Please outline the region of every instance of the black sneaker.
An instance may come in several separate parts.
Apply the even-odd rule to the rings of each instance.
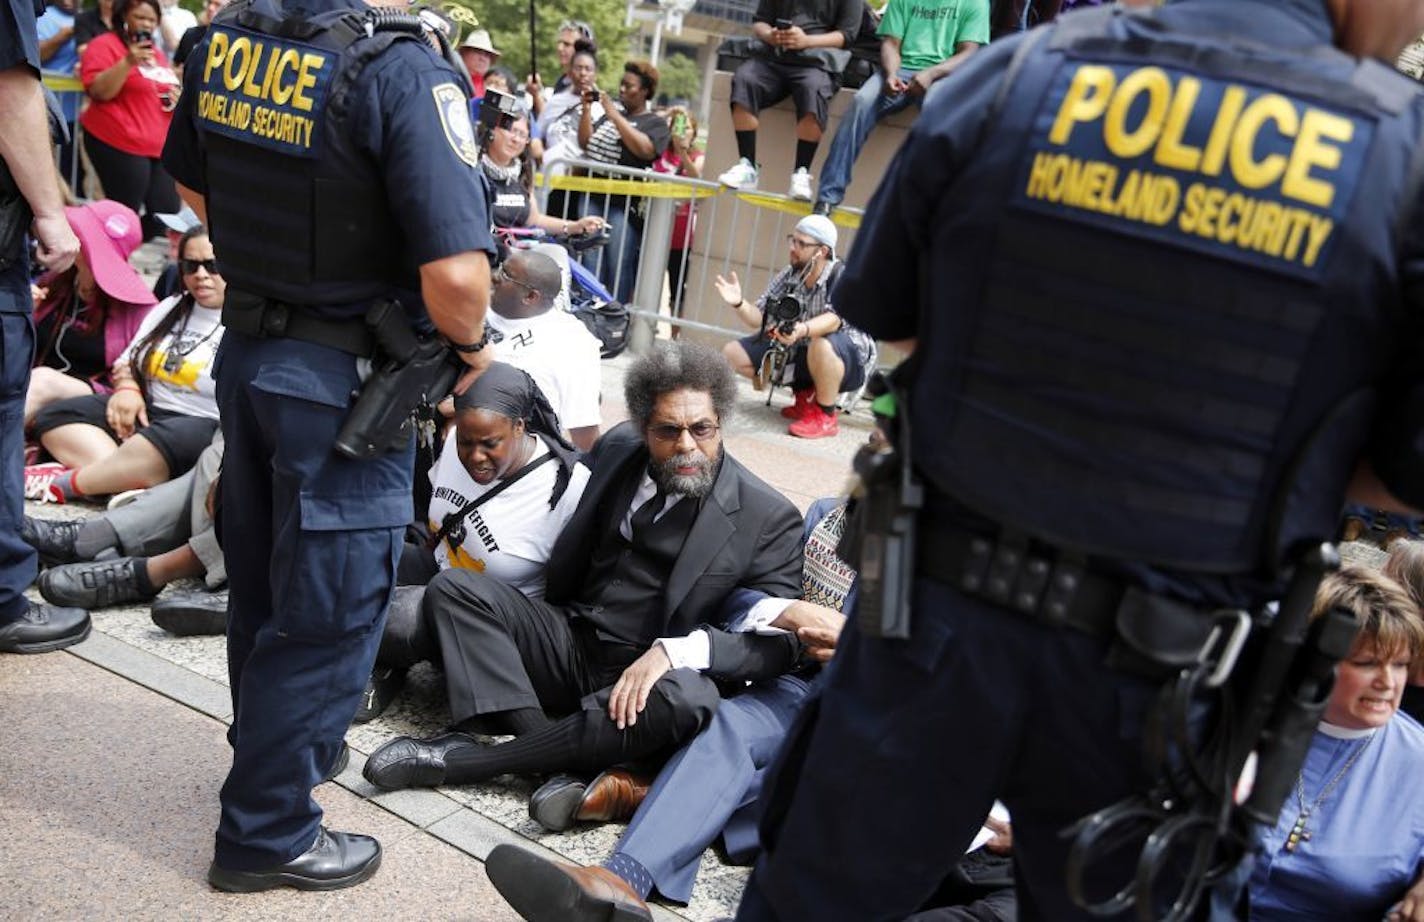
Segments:
[[[83,520],[71,520],[36,518],[26,515],[22,519],[19,537],[38,551],[41,563],[46,567],[79,561],[74,545]]]
[[[157,594],[140,589],[137,568],[142,562],[130,556],[111,561],[76,563],[45,570],[39,577],[38,588],[43,598],[54,604],[93,609],[142,601],[153,598]]]
[[[35,654],[55,651],[82,642],[91,633],[91,620],[88,612],[77,608],[66,608],[31,602],[28,611],[17,620],[0,625],[0,652]]]
[[[386,710],[403,687],[406,679],[406,670],[377,665],[372,672],[353,720],[356,723],[365,723],[377,718]]]
[[[226,633],[228,594],[226,588],[218,591],[199,590],[187,591],[174,591],[154,601],[151,607],[151,617],[155,625],[176,636],[216,636]]]
[[[817,201],[813,207],[812,212],[813,214],[830,217],[837,206],[831,202]]]

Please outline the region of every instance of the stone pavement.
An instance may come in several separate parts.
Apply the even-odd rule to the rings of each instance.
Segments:
[[[0,919],[174,918],[281,919],[338,912],[347,917],[501,920],[515,918],[487,880],[480,860],[499,842],[514,842],[587,864],[608,854],[622,827],[604,825],[551,836],[528,819],[526,803],[533,782],[506,776],[488,784],[424,791],[378,792],[359,775],[366,754],[395,734],[436,732],[448,723],[441,677],[430,668],[413,669],[408,687],[384,717],[347,733],[354,754],[348,771],[316,792],[334,827],[377,834],[386,849],[383,867],[369,883],[327,895],[278,892],[245,897],[215,893],[203,881],[217,815],[217,793],[231,760],[223,734],[231,715],[223,638],[173,638],[151,624],[146,605],[96,611],[92,638],[66,652],[33,657],[0,656]],[[789,402],[789,391],[777,392],[771,407],[744,382],[738,412],[724,432],[727,449],[804,510],[811,500],[843,490],[850,456],[871,428],[865,408],[843,418],[840,436],[808,443],[791,438],[777,410]],[[712,920],[732,915],[747,874],[708,851],[691,905],[654,909],[662,920]],[[604,418],[609,425],[626,417],[620,384],[627,357],[604,363]],[[93,507],[28,505],[31,515],[70,517],[94,514]]]

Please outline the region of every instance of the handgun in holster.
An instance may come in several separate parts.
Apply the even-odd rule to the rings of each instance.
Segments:
[[[364,319],[378,345],[372,371],[337,436],[335,447],[345,457],[362,460],[406,448],[414,433],[413,413],[422,405],[436,403],[449,394],[459,374],[462,362],[438,335],[418,336],[411,330],[408,318],[398,301],[381,301],[372,306]]]
[[[846,528],[837,552],[843,560],[856,563],[858,580],[856,615],[858,628],[865,636],[888,639],[906,639],[911,635],[911,597],[916,559],[916,522],[924,501],[924,489],[914,474],[910,458],[908,407],[903,392],[878,371],[867,388],[873,396],[895,395],[895,420],[885,423],[896,447],[865,445],[857,453],[852,464],[860,482],[852,501]]]

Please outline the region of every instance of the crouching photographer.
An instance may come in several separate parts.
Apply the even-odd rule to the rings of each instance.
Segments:
[[[719,275],[715,280],[719,294],[747,326],[758,328],[759,332],[727,344],[722,351],[736,372],[759,383],[780,383],[782,363],[790,363],[795,402],[780,412],[791,421],[788,432],[801,438],[821,438],[838,434],[837,401],[841,393],[859,388],[870,368],[875,344],[867,334],[844,321],[832,308],[833,287],[843,265],[835,258],[837,232],[834,224],[824,216],[810,215],[799,221],[788,238],[789,262],[774,278],[755,305],[746,301],[735,271],[728,280]]]

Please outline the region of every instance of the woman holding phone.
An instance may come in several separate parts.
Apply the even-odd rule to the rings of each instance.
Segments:
[[[84,146],[106,197],[138,211],[142,208],[144,240],[163,234],[163,227],[156,215],[177,212],[181,206],[173,180],[161,166],[159,159],[180,89],[178,79],[153,37],[161,16],[158,0],[118,0],[114,9],[114,30],[90,41],[80,61],[80,78],[92,102],[79,117],[84,130]]]

